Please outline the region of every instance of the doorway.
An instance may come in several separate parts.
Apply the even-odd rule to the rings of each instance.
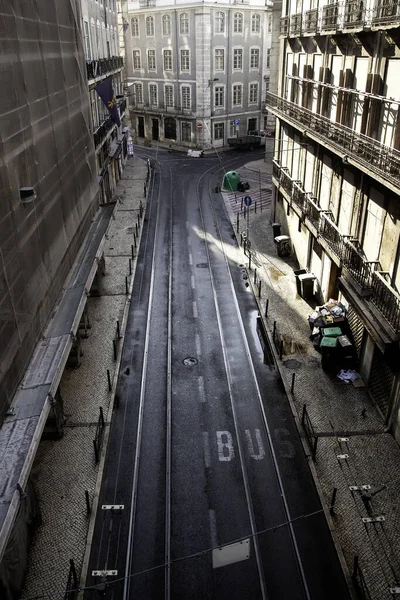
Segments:
[[[137,120],[138,126],[138,137],[143,138],[145,137],[144,128],[144,117],[138,117],[138,122]]]
[[[152,119],[152,140],[157,141],[159,141],[159,120],[157,119]]]
[[[167,140],[168,139],[176,140],[176,121],[174,118],[170,117],[166,117],[164,120],[164,136]]]
[[[248,131],[255,131],[257,128],[257,119],[255,118],[251,118],[249,119],[248,120]]]

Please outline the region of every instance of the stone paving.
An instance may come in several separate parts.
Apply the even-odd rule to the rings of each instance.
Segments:
[[[320,355],[309,338],[310,330],[307,319],[315,307],[297,295],[294,271],[299,266],[293,257],[278,258],[271,225],[271,207],[270,202],[263,212],[251,210],[249,214],[249,236],[253,258],[249,274],[256,293],[261,279],[260,314],[264,315],[268,299],[268,316],[265,320],[271,339],[275,322],[283,343],[282,361],[275,350],[276,360],[290,400],[317,485],[326,507],[330,507],[333,490],[338,489],[333,514],[327,516],[347,567],[347,577],[352,575],[354,558],[358,556],[368,592],[364,597],[373,600],[388,600],[395,597],[390,590],[400,578],[400,506],[398,500],[400,492],[400,448],[392,436],[385,431],[384,424],[365,388],[354,388],[322,370]],[[260,188],[255,173],[262,170],[262,190],[272,189],[267,177],[271,175],[272,166],[262,161],[255,161],[238,170],[242,180],[249,181],[251,188],[245,193],[255,197]],[[238,242],[248,225],[240,201],[233,207],[232,194],[222,193],[236,232],[238,205],[240,213]],[[304,403],[318,438],[315,461],[311,457],[311,450],[307,444],[301,419]],[[350,491],[350,486],[371,485],[371,492],[377,492],[370,501],[363,502],[360,491]],[[363,524],[362,517],[385,516],[385,522]],[[338,442],[339,437],[348,437],[348,442]],[[295,376],[293,395],[291,389],[293,372]],[[345,454],[349,457],[342,460],[337,457]],[[254,269],[256,269],[256,282],[254,286]],[[248,265],[248,258],[244,256],[244,263]]]
[[[93,501],[101,463],[96,464],[93,445],[100,407],[104,410],[105,421],[109,422],[113,399],[108,387],[107,368],[113,380],[118,363],[114,360],[113,341],[116,336],[116,324],[118,319],[122,330],[127,299],[125,277],[130,282],[129,267],[140,204],[144,199],[143,188],[147,173],[146,163],[140,159],[129,159],[117,188],[114,199],[118,201],[108,233],[105,248],[105,273],[102,279],[101,296],[89,297],[87,304],[90,326],[87,339],[82,339],[82,355],[80,368],[66,370],[63,375],[60,388],[64,403],[65,425],[64,438],[56,441],[44,440],[40,443],[32,472],[39,495],[43,521],[34,538],[29,557],[29,569],[21,599],[42,598],[64,598],[70,559],[74,560],[78,575],[81,570],[85,551],[90,520],[86,510],[85,491],[89,492],[90,503]],[[132,259],[132,277],[134,273],[135,263]],[[117,346],[121,349],[122,339]]]
[[[398,500],[400,490],[400,449],[390,434],[386,433],[381,419],[365,389],[356,389],[326,374],[320,367],[320,356],[309,339],[310,332],[307,317],[314,308],[297,295],[293,270],[298,267],[293,258],[284,259],[277,256],[272,234],[270,209],[272,165],[259,160],[238,170],[251,185],[250,193],[261,201],[257,211],[249,214],[249,237],[252,243],[253,261],[249,278],[252,282],[256,265],[256,286],[261,279],[260,313],[264,315],[268,299],[267,329],[272,332],[274,320],[284,343],[283,361],[277,361],[305,446],[321,497],[330,505],[333,488],[338,489],[333,516],[328,514],[335,538],[351,573],[354,557],[358,554],[371,600],[384,600],[395,597],[389,591],[400,574],[400,554],[399,550],[400,510]],[[85,504],[85,489],[92,501],[99,479],[99,467],[94,461],[93,442],[100,406],[109,422],[113,399],[108,389],[106,368],[114,378],[118,363],[114,361],[112,341],[115,337],[117,320],[123,325],[126,313],[126,276],[130,286],[129,259],[136,255],[135,240],[140,202],[144,202],[143,187],[147,171],[146,164],[139,159],[130,159],[116,190],[117,208],[108,233],[105,255],[105,274],[102,280],[102,296],[87,299],[90,322],[89,337],[82,340],[83,355],[80,368],[65,371],[61,384],[66,420],[65,436],[61,441],[41,441],[33,469],[42,509],[43,523],[36,534],[31,550],[28,575],[22,599],[63,597],[68,573],[68,559],[74,559],[78,573],[82,567],[90,521]],[[313,426],[319,436],[314,463],[299,420],[305,403]],[[238,214],[241,233],[247,228],[242,206],[232,195],[223,194],[235,228]],[[349,486],[371,484],[373,492],[386,486],[365,505],[359,491],[350,491]],[[364,525],[361,518],[372,515],[385,515],[385,523]],[[293,372],[295,376],[294,394],[290,392]],[[348,454],[347,460],[338,460],[338,454]],[[348,442],[339,442],[337,437],[349,437]],[[132,275],[136,265],[132,260]]]

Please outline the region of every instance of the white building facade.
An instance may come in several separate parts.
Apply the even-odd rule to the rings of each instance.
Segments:
[[[300,265],[316,274],[320,301],[339,297],[348,307],[348,319],[359,360],[359,368],[371,395],[393,433],[400,440],[399,394],[400,284],[400,151],[400,13],[397,3],[380,0],[333,2],[306,0],[292,0],[283,3],[280,33],[279,93],[267,92],[267,109],[277,117],[277,128],[273,177],[274,191],[274,220],[282,223],[283,232],[288,234]]]
[[[129,101],[133,130],[137,137],[206,148],[225,145],[227,138],[253,130],[264,128],[263,103],[269,77],[271,26],[270,10],[258,0],[236,3],[187,2],[175,4],[159,0],[129,2],[129,27],[126,32],[126,64],[129,88]]]

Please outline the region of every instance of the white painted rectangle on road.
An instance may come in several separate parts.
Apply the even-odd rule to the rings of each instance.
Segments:
[[[250,556],[250,539],[248,539],[235,543],[218,548],[212,551],[213,563],[213,568],[217,568],[221,567],[248,559]]]

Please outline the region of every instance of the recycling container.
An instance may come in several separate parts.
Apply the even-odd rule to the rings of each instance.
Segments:
[[[299,283],[300,287],[300,296],[304,299],[311,299],[314,295],[314,282],[316,278],[315,274],[309,273],[305,273],[298,276]]]
[[[273,234],[274,238],[277,237],[281,235],[281,224],[279,223],[272,223]]]
[[[342,336],[342,332],[341,328],[337,327],[325,327],[323,330],[323,335],[326,337],[334,337],[339,338],[339,336],[346,337],[348,336]]]
[[[277,254],[282,257],[289,256],[291,252],[290,241],[290,237],[286,235],[281,235],[276,237],[275,236],[274,240],[277,245]]]
[[[233,171],[229,171],[224,175],[223,182],[223,188],[232,191],[237,191],[238,189],[238,185],[240,181],[240,176],[237,172]]]
[[[296,280],[296,287],[297,293],[300,297],[301,295],[301,287],[299,279],[299,276],[307,273],[307,270],[305,269],[301,269],[297,270],[294,270],[294,272]]]

